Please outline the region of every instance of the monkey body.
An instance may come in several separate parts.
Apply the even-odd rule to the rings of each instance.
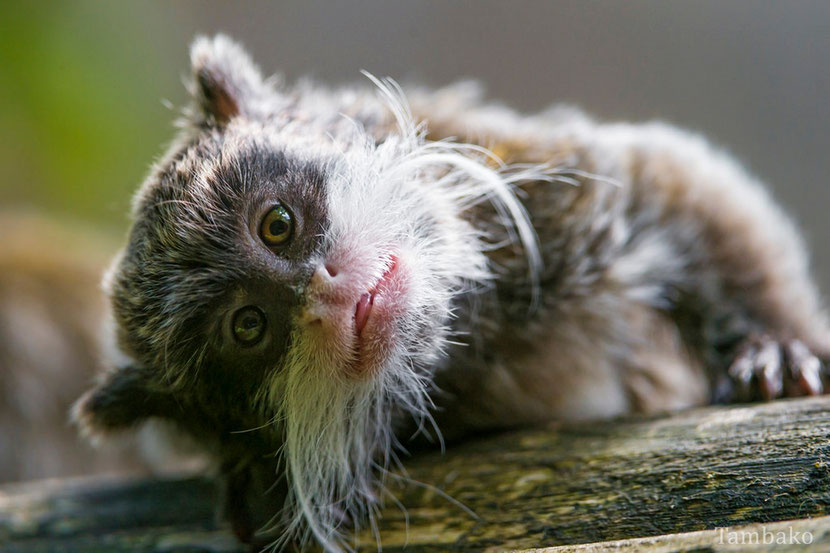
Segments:
[[[549,163],[559,168],[569,183],[534,181],[519,186],[539,241],[545,267],[541,276],[539,305],[528,315],[531,298],[519,257],[509,248],[489,253],[494,264],[504,269],[493,289],[477,296],[478,308],[468,333],[471,347],[451,352],[450,370],[437,373],[438,388],[462,400],[456,408],[448,398],[443,431],[512,426],[552,419],[599,418],[633,412],[659,412],[730,399],[754,399],[821,392],[820,364],[808,351],[826,359],[830,334],[817,291],[809,276],[806,251],[797,230],[771,199],[765,188],[728,157],[699,137],[664,124],[600,124],[573,110],[564,108],[525,118],[505,108],[481,103],[474,89],[464,86],[411,98],[417,115],[430,122],[431,136],[451,136],[474,141],[497,152],[507,163]]]
[[[663,125],[601,125],[574,111],[561,109],[526,117],[483,100],[468,86],[403,92],[392,83],[374,80],[377,87],[330,90],[306,83],[292,88],[262,78],[242,50],[224,37],[197,40],[192,51],[194,104],[186,113],[179,136],[136,195],[130,239],[106,278],[122,359],[76,405],[75,416],[86,433],[103,436],[151,419],[163,420],[197,440],[214,457],[226,484],[226,514],[243,540],[273,539],[278,546],[312,537],[333,552],[343,547],[340,530],[345,520],[360,521],[382,495],[377,480],[395,457],[395,446],[432,420],[448,439],[554,419],[584,419],[682,408],[718,400],[822,393],[819,356],[828,356],[828,331],[798,233],[758,183],[701,139]]]

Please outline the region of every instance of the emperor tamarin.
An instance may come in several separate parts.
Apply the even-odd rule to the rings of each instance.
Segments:
[[[343,525],[360,522],[384,494],[378,483],[400,443],[416,433],[455,439],[484,431],[558,419],[604,418],[631,412],[656,412],[720,401],[822,393],[821,358],[830,355],[830,337],[799,234],[760,183],[701,138],[664,124],[602,124],[573,109],[559,107],[528,116],[483,99],[474,85],[462,84],[439,90],[406,89],[368,75],[367,85],[332,89],[308,82],[292,85],[263,77],[241,48],[224,36],[197,39],[192,48],[191,104],[185,112],[176,138],[136,195],[128,242],[105,278],[121,356],[78,403],[74,414],[88,435],[103,436],[152,418],[166,421],[198,443],[214,458],[226,484],[226,512],[240,538],[271,536],[279,546],[312,537],[332,552],[348,546]]]

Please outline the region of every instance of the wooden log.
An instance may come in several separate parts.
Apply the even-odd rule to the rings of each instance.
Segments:
[[[590,543],[822,516],[830,512],[830,398],[812,398],[746,406],[712,407],[652,418],[633,418],[610,422],[558,425],[491,436],[452,447],[446,454],[429,453],[406,460],[407,477],[390,476],[387,481],[388,494],[377,523],[384,552],[497,551]],[[214,524],[212,512],[213,488],[207,480],[196,478],[153,482],[105,480],[36,483],[0,489],[0,550],[18,553],[41,551],[111,551],[138,552],[211,551],[229,553],[244,550]],[[363,551],[376,551],[374,531],[363,529],[357,533]],[[815,519],[816,536],[830,532],[830,519]]]

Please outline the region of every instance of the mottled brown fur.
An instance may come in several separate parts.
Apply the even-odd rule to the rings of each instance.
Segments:
[[[449,391],[444,413],[438,415],[448,436],[454,428],[514,426],[555,416],[566,418],[594,417],[634,411],[659,412],[705,403],[713,397],[742,337],[771,333],[780,341],[799,339],[820,356],[829,357],[830,335],[821,303],[802,263],[788,263],[803,248],[789,222],[772,205],[750,209],[761,189],[725,156],[707,147],[699,139],[662,126],[620,128],[586,121],[581,114],[566,111],[549,123],[542,117],[521,117],[497,105],[482,105],[466,85],[435,93],[423,91],[412,98],[416,116],[428,121],[432,139],[452,138],[480,143],[510,163],[549,163],[616,182],[576,175],[577,186],[536,182],[521,185],[522,195],[540,239],[546,263],[541,309],[527,318],[527,295],[517,250],[508,247],[488,254],[498,267],[517,268],[498,284],[492,309],[503,321],[480,325],[479,330],[492,329],[492,337],[473,339],[488,353],[471,356],[460,352],[457,364],[473,366],[466,372],[447,371],[438,375],[438,387]],[[665,304],[623,299],[632,283],[614,271],[625,247],[610,254],[614,221],[631,224],[639,218],[643,227],[665,228],[662,244],[676,266],[653,279],[665,288]],[[643,269],[660,272],[667,259],[642,259]],[[610,147],[603,145],[605,134],[625,134]],[[605,226],[596,223],[605,216]]]

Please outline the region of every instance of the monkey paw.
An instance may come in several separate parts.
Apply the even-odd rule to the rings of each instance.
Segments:
[[[820,360],[799,339],[780,342],[767,335],[762,335],[749,338],[739,347],[737,354],[728,370],[729,377],[734,385],[733,399],[737,401],[770,400],[783,396],[790,397],[822,394],[823,390],[822,376],[825,370]]]

